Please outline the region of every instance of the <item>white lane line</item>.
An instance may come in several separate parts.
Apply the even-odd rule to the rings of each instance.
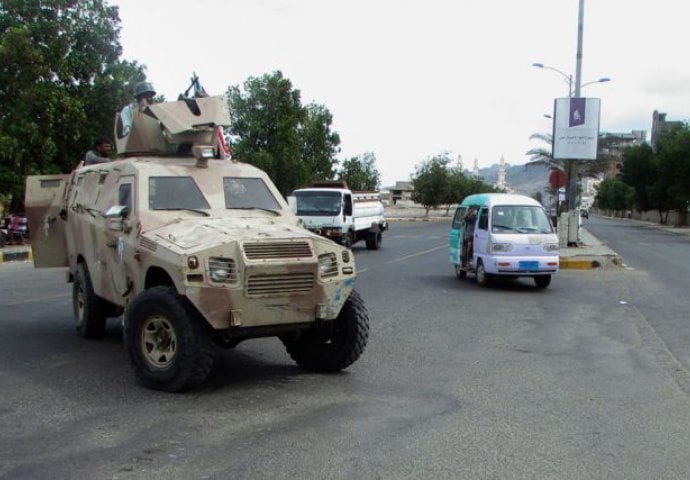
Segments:
[[[391,260],[384,263],[388,264],[397,263],[411,258],[423,255],[439,250],[443,248],[447,248],[449,247],[445,244],[423,251],[403,256],[397,259]]]
[[[4,303],[0,302],[0,306],[13,306],[37,302],[42,302],[48,300],[63,298],[68,298],[72,296],[71,294],[57,294],[57,295],[21,300],[8,303]]]

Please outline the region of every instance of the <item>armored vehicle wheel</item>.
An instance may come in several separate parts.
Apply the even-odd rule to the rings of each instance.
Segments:
[[[298,338],[283,337],[282,340],[290,356],[297,364],[306,369],[325,372],[337,372],[347,367],[356,361],[362,353],[367,343],[369,331],[369,324],[368,313],[361,297],[356,290],[352,292],[336,319],[319,328],[302,332]]]
[[[539,276],[535,276],[534,279],[535,283],[538,288],[544,288],[548,287],[551,281],[551,275],[541,275]]]
[[[476,269],[476,280],[478,285],[483,286],[487,286],[489,281],[489,274],[487,274],[484,266],[482,261],[478,259]]]
[[[460,266],[462,265],[456,264],[454,266],[456,277],[460,279],[465,279],[467,276],[467,271]]]
[[[102,337],[105,331],[108,314],[108,303],[94,293],[88,269],[85,263],[78,263],[77,270],[73,283],[72,297],[75,322],[76,329],[79,335],[85,338],[97,338]]]
[[[179,295],[174,287],[158,286],[144,291],[135,298],[125,313],[124,332],[124,342],[136,374],[145,386],[153,389],[174,392],[185,390],[197,386],[205,380],[212,369],[215,359],[215,349],[206,326],[198,313],[187,299]]]
[[[372,250],[377,250],[381,247],[382,241],[382,235],[380,231],[372,232],[368,233],[366,240],[366,245],[367,249]]]

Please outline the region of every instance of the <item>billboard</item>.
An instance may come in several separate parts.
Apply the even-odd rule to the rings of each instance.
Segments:
[[[552,155],[554,159],[566,159],[595,160],[597,156],[597,143],[599,132],[600,108],[600,98],[556,98],[554,104],[554,114]]]

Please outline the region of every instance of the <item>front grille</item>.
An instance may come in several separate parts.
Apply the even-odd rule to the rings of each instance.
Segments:
[[[312,257],[313,255],[309,242],[299,241],[301,242],[272,242],[250,243],[244,243],[243,248],[245,256],[250,260],[274,259],[297,258]]]
[[[156,242],[145,237],[139,237],[139,246],[142,248],[155,252],[157,248],[157,246]]]
[[[314,284],[314,277],[313,273],[283,273],[279,274],[260,274],[252,275],[248,278],[247,291],[248,296],[277,295],[281,295],[297,293],[308,293],[312,291]]]

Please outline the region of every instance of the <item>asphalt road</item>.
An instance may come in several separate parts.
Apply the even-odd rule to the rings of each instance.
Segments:
[[[379,252],[355,246],[359,273],[356,285],[368,305],[371,321],[371,340],[362,358],[341,375],[318,375],[298,370],[276,339],[249,341],[223,354],[207,385],[188,394],[168,394],[147,390],[137,385],[125,357],[118,322],[111,322],[106,340],[87,342],[73,333],[69,292],[62,270],[33,270],[29,264],[0,265],[0,478],[187,479],[289,478],[608,479],[688,478],[690,467],[689,373],[683,361],[681,340],[672,349],[656,319],[675,317],[680,300],[669,307],[639,305],[642,285],[650,293],[666,289],[660,275],[643,267],[605,271],[561,271],[546,291],[535,288],[532,280],[503,281],[481,289],[472,279],[456,280],[447,258],[447,225],[440,223],[393,223]]]

